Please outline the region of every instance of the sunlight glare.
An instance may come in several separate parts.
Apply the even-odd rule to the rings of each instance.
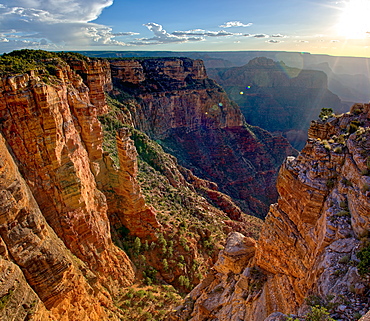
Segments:
[[[349,0],[346,4],[344,8],[338,24],[338,31],[339,35],[343,36],[349,39],[360,39],[364,38],[369,35],[370,29],[370,21],[369,17],[370,7],[370,0]]]

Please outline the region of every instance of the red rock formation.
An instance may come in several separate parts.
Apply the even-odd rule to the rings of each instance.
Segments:
[[[17,160],[21,171],[36,200],[38,206],[49,225],[68,248],[74,254],[84,263],[80,267],[88,279],[90,274],[93,282],[97,282],[97,287],[104,286],[112,294],[116,294],[121,286],[131,284],[134,274],[129,260],[124,252],[113,245],[110,233],[110,223],[108,219],[106,197],[97,188],[94,174],[99,174],[99,162],[102,157],[102,133],[100,124],[96,116],[104,109],[105,101],[98,107],[91,104],[90,96],[100,99],[104,93],[102,84],[105,77],[101,76],[100,91],[94,95],[84,84],[81,79],[69,67],[62,64],[59,68],[59,78],[51,79],[49,84],[43,83],[35,73],[3,78],[0,83],[2,91],[0,95],[0,117],[2,121],[1,130]],[[23,266],[27,281],[33,287],[48,309],[55,310],[56,315],[71,314],[70,321],[80,315],[82,320],[89,309],[98,311],[90,314],[89,320],[100,319],[103,311],[99,304],[90,303],[88,298],[82,305],[83,295],[78,284],[83,277],[64,257],[59,263],[54,258],[48,263],[41,263],[36,267],[28,266],[20,261],[19,265]],[[38,274],[37,269],[46,269],[55,280],[43,281]],[[8,247],[13,248],[20,242],[8,235],[5,241]],[[57,252],[57,246],[51,241],[45,245]],[[81,291],[81,300],[72,294]],[[93,67],[97,69],[104,67],[93,63]],[[109,299],[105,299],[104,305],[109,305]],[[71,298],[65,293],[72,290]],[[35,265],[37,262],[32,255],[28,260],[33,259]],[[50,268],[40,267],[51,263]],[[86,287],[86,297],[90,290]],[[24,219],[33,220],[26,215]],[[54,236],[56,242],[62,243]],[[39,259],[45,260],[42,254]],[[60,286],[65,283],[65,289]]]
[[[41,212],[28,187],[22,178],[12,157],[6,147],[4,139],[0,135],[0,186],[1,192],[0,219],[1,253],[3,259],[0,259],[0,276],[1,280],[0,291],[1,297],[8,296],[4,302],[6,309],[0,311],[0,315],[7,321],[9,315],[17,320],[26,320],[30,318],[34,320],[49,320],[53,319],[74,320],[100,320],[107,317],[106,307],[113,309],[108,293],[95,295],[94,290],[99,291],[99,285],[94,283],[95,275],[85,267],[83,263],[72,255],[50,227]],[[85,269],[85,276],[81,273],[80,269]],[[45,307],[52,312],[46,311]]]
[[[181,131],[174,131],[174,135],[163,142],[179,159],[183,158],[183,163],[190,168],[200,177],[216,182],[222,192],[231,196],[246,213],[264,217],[268,209],[268,205],[276,200],[277,194],[275,186],[277,171],[285,156],[293,152],[288,142],[282,137],[274,137],[270,134],[258,128],[240,126],[236,127],[214,130],[200,130],[188,133]]]
[[[280,171],[277,184],[279,195],[278,203],[271,206],[259,239],[254,257],[244,262],[240,272],[230,273],[224,270],[219,273],[212,272],[201,284],[190,293],[190,298],[196,302],[191,306],[187,305],[174,316],[181,320],[185,317],[191,320],[206,320],[209,315],[222,320],[228,313],[228,320],[262,321],[274,312],[304,314],[308,308],[304,300],[312,294],[324,304],[331,302],[330,314],[342,320],[351,320],[356,312],[363,315],[370,309],[366,293],[369,289],[368,279],[360,276],[356,266],[358,249],[370,229],[369,172],[370,104],[354,105],[350,113],[330,118],[326,121],[313,122],[310,131],[310,138],[302,151],[297,158],[291,157],[287,159]],[[216,266],[225,265],[225,261],[220,258]],[[257,269],[253,274],[251,269]]]
[[[89,97],[91,102],[97,109],[100,116],[108,111],[108,107],[106,103],[105,96],[104,92],[109,92],[113,90],[111,74],[108,61],[104,60],[90,59],[86,58],[81,60],[74,58],[66,59],[67,62],[75,72],[81,76],[83,80],[85,85],[89,88]]]
[[[130,130],[127,128],[121,128],[117,133],[117,146],[120,168],[117,170],[113,165],[108,154],[104,159],[106,170],[105,175],[109,175],[110,179],[106,180],[102,188],[108,197],[109,211],[111,219],[111,224],[117,228],[124,226],[129,229],[132,235],[135,235],[143,239],[151,240],[156,239],[155,235],[160,226],[156,219],[156,214],[155,210],[146,204],[140,188],[136,178],[138,173],[137,152],[130,135]]]
[[[153,139],[160,139],[167,150],[179,159],[181,165],[191,169],[198,176],[204,179],[216,182],[222,191],[238,201],[238,205],[246,212],[262,217],[266,214],[270,203],[275,201],[277,196],[275,184],[278,169],[286,155],[294,153],[288,142],[283,137],[274,137],[258,128],[244,126],[245,121],[238,106],[231,102],[221,88],[207,77],[201,61],[182,58],[111,61],[112,75],[114,84],[137,99],[136,105],[131,105],[131,112],[135,126],[146,133]]]
[[[149,59],[140,61],[140,68],[137,61],[112,61],[111,64],[113,81],[117,86],[139,98],[141,103],[132,114],[137,128],[149,133],[156,138],[166,138],[170,133],[171,129],[182,128],[192,131],[203,126],[207,128],[219,128],[241,126],[243,121],[239,108],[230,102],[224,92],[210,80],[208,79],[202,61],[180,58],[171,60],[167,59]]]

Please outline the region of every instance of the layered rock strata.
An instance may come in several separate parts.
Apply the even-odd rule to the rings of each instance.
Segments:
[[[229,100],[225,92],[212,80],[208,78],[202,62],[185,58],[154,59],[111,61],[112,77],[114,84],[137,101],[129,105],[135,127],[145,132],[153,139],[160,140],[166,151],[176,156],[181,165],[191,169],[197,176],[217,183],[221,191],[231,196],[246,213],[263,217],[267,212],[269,203],[276,201],[277,195],[275,185],[278,168],[286,156],[295,152],[282,136],[274,136],[258,128],[247,126],[238,106]]]
[[[32,194],[36,201],[30,201],[29,212],[19,209],[18,221],[11,215],[14,204],[2,208],[4,233],[2,237],[11,256],[22,269],[27,281],[48,310],[55,311],[54,317],[69,320],[98,320],[107,318],[104,306],[114,310],[111,295],[116,295],[121,287],[131,284],[134,277],[132,265],[126,254],[112,243],[106,197],[97,187],[96,177],[100,174],[110,179],[103,162],[102,139],[102,130],[97,116],[107,108],[105,99],[96,105],[92,105],[92,100],[97,102],[104,97],[103,89],[109,87],[106,75],[106,64],[96,61],[92,64],[94,71],[84,71],[90,81],[90,91],[83,81],[67,64],[60,62],[55,77],[50,77],[47,83],[43,82],[35,72],[1,79],[0,110],[1,130],[24,178],[31,191],[28,196]],[[93,86],[94,80],[101,70],[105,72],[100,77],[97,86]],[[34,211],[38,211],[37,219],[30,214]],[[53,232],[46,240],[42,233],[49,234]],[[71,255],[68,249],[76,256],[74,262]],[[16,194],[13,199],[18,200],[20,195]],[[19,241],[23,233],[24,242]],[[5,183],[1,187],[8,188]]]
[[[0,293],[8,304],[3,314],[19,313],[19,320],[27,319],[100,320],[120,318],[121,314],[113,304],[121,288],[130,285],[134,278],[134,267],[125,253],[112,243],[111,226],[116,231],[127,227],[132,235],[150,241],[157,239],[157,233],[163,230],[156,218],[156,211],[146,204],[137,180],[138,169],[137,152],[131,137],[133,131],[122,127],[116,134],[118,168],[107,151],[103,152],[103,134],[100,120],[108,111],[104,91],[112,91],[112,84],[106,61],[82,59],[68,55],[62,59],[46,55],[48,65],[41,65],[40,70],[12,76],[6,76],[1,79],[0,108],[1,132],[6,142],[1,147],[13,172],[3,164],[5,174],[10,173],[20,181],[27,201],[20,197],[19,191],[8,176],[1,183],[1,192],[11,203],[5,201],[0,213],[3,218],[1,227],[2,251],[1,269],[5,273],[2,277],[5,281]],[[146,67],[160,73],[175,83],[180,90],[184,84],[195,81],[192,95],[197,96],[196,87],[200,90],[200,100],[208,105],[214,96],[218,102],[223,98],[227,106],[217,119],[195,106],[194,112],[199,117],[201,126],[208,128],[240,125],[241,118],[238,109],[227,101],[224,93],[213,83],[210,89],[205,84],[212,83],[206,76],[202,62],[180,60],[176,63],[159,60],[162,70],[152,60]],[[195,212],[201,214],[209,209],[209,221],[221,216],[226,230],[237,229],[246,233],[250,233],[240,225],[245,221],[245,215],[231,199],[217,190],[217,184],[200,179],[190,171],[178,165],[174,157],[168,155],[171,161],[163,167],[165,176],[173,186],[181,189],[184,184],[194,199],[201,200]],[[157,135],[170,131],[179,125],[190,126],[191,115],[185,123],[181,123],[181,112],[177,111],[171,126]],[[194,246],[188,254],[184,249],[183,257],[187,260],[198,258],[203,259],[195,246],[200,237],[190,240]],[[141,113],[135,114],[131,109],[131,114],[116,113],[138,126]],[[214,207],[198,193],[209,196],[221,210]],[[43,74],[45,66],[49,66],[53,76]],[[183,272],[179,270],[167,279],[172,280]],[[27,203],[23,208],[16,203],[20,200]],[[261,223],[257,220],[250,225],[258,227]],[[193,282],[199,282],[199,275],[194,275]],[[204,260],[212,260],[211,256],[206,254]],[[161,262],[153,263],[160,270]],[[204,233],[208,240],[212,233]],[[142,120],[150,125],[151,119]],[[235,225],[231,219],[240,220]],[[203,230],[195,231],[203,235]]]
[[[81,262],[75,257],[69,251],[47,223],[29,189],[19,172],[15,163],[5,144],[4,138],[0,135],[0,181],[1,191],[0,226],[1,246],[0,275],[1,281],[0,288],[3,307],[0,313],[4,320],[12,319],[19,320],[55,320],[53,319],[73,320],[77,317],[82,320],[97,320],[107,317],[107,312],[103,305],[109,307],[110,298],[109,294],[97,296],[93,293],[100,288],[95,286],[96,276]],[[81,268],[86,270],[85,277],[81,271]]]
[[[240,126],[245,122],[239,107],[229,101],[226,94],[221,88],[208,78],[202,61],[184,58],[180,59],[162,58],[164,59],[147,59],[140,61],[111,61],[112,77],[114,84],[119,88],[139,99],[140,103],[132,113],[136,127],[156,139],[166,138],[170,134],[172,129],[179,128],[185,128],[188,132],[203,127],[210,129]]]
[[[313,122],[309,132],[310,137],[306,145],[297,158],[289,157],[283,165],[280,171],[277,184],[279,195],[278,203],[271,206],[253,257],[241,264],[238,268],[241,272],[231,271],[229,262],[224,258],[228,251],[220,255],[219,259],[210,275],[190,293],[188,301],[177,314],[178,319],[205,320],[210,316],[221,320],[229,313],[228,320],[251,320],[262,321],[274,312],[303,315],[308,310],[307,303],[311,300],[327,307],[334,318],[344,320],[355,320],[355,315],[364,315],[369,309],[368,297],[369,289],[369,280],[359,272],[358,264],[360,260],[356,255],[361,247],[367,246],[366,239],[370,230],[369,213],[369,167],[370,104],[353,106],[350,113],[332,117],[325,121]],[[236,248],[244,244],[244,240],[240,239]]]
[[[147,205],[143,196],[137,179],[138,171],[138,167],[137,152],[132,139],[130,138],[131,132],[128,128],[122,128],[117,131],[117,138],[116,142],[120,167],[118,171],[115,167],[109,155],[105,155],[104,160],[105,167],[110,178],[102,188],[107,196],[111,220],[111,224],[117,229],[124,226],[130,230],[131,234],[147,240],[152,240],[156,239],[156,232],[160,229],[160,225],[156,219],[156,213],[155,209]]]

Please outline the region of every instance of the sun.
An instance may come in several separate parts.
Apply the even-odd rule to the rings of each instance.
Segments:
[[[346,2],[337,27],[338,34],[345,37],[349,39],[362,39],[370,35],[370,21],[369,17],[370,9],[370,0],[350,0]]]

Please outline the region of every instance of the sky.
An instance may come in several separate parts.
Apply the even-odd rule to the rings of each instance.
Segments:
[[[233,51],[256,50],[306,52],[339,56],[347,56],[370,57],[370,0],[188,0],[184,1],[170,0],[0,0],[0,53],[23,48],[65,51],[104,50],[133,51]]]

